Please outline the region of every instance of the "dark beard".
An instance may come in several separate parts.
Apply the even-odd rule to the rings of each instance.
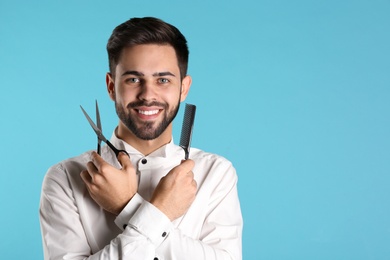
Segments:
[[[180,105],[180,99],[176,107],[173,107],[173,110],[169,112],[167,109],[169,107],[168,104],[154,101],[155,102],[149,102],[141,101],[129,103],[127,106],[127,110],[129,111],[133,108],[139,106],[156,106],[164,108],[164,115],[163,120],[156,127],[154,122],[144,122],[138,126],[135,121],[130,114],[131,113],[127,114],[125,110],[115,101],[116,112],[119,118],[126,127],[137,137],[143,140],[151,140],[155,139],[161,135],[175,118],[178,112]]]

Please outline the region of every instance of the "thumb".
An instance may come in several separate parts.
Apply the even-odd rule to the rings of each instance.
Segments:
[[[127,153],[123,152],[121,152],[119,153],[117,158],[119,163],[120,163],[122,167],[125,171],[130,168],[133,168],[133,166],[131,162],[130,157]]]

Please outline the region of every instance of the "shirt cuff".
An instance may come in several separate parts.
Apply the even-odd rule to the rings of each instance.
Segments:
[[[157,247],[166,239],[173,228],[173,225],[168,217],[153,205],[147,201],[143,201],[143,202],[129,222],[129,226],[137,231],[146,237]]]
[[[121,230],[125,229],[129,221],[138,209],[144,200],[137,192],[125,207],[116,218],[114,222]]]

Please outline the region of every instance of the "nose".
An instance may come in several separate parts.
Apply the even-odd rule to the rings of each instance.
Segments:
[[[152,83],[148,82],[145,81],[140,87],[139,92],[137,96],[138,99],[144,101],[155,101],[157,100],[157,96],[156,89],[153,85]]]

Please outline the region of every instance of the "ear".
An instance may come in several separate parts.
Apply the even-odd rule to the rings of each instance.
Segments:
[[[183,102],[186,98],[188,94],[192,83],[192,79],[191,76],[188,75],[184,77],[181,84],[181,91],[180,102]]]
[[[112,101],[115,101],[115,85],[113,77],[111,73],[107,73],[106,76],[106,84],[108,93]]]

